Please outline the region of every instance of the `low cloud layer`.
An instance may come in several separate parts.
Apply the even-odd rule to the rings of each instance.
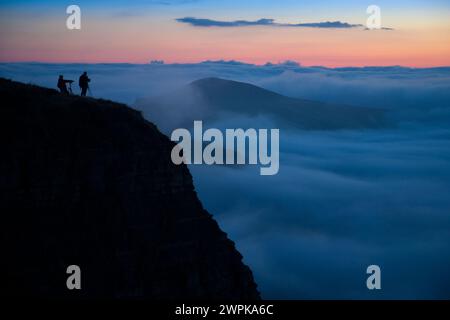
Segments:
[[[378,130],[328,131],[308,131],[280,129],[280,174],[270,177],[261,177],[257,166],[235,168],[219,166],[190,166],[195,185],[202,202],[233,240],[251,268],[264,298],[306,299],[311,298],[374,298],[449,298],[450,276],[448,272],[450,265],[450,82],[450,68],[415,69],[398,67],[379,67],[330,69],[321,67],[306,68],[294,63],[270,64],[259,66],[237,62],[211,61],[197,64],[161,65],[82,65],[0,64],[0,76],[55,88],[58,73],[73,79],[86,69],[90,75],[95,96],[132,103],[138,98],[167,94],[191,81],[207,77],[217,77],[248,82],[289,96],[342,104],[385,108],[397,125],[393,128]],[[266,115],[250,117],[243,112],[225,115],[204,127],[230,128],[237,127],[270,128],[272,118]],[[200,121],[206,106],[199,104],[196,110],[183,110],[182,102],[192,97],[180,97],[180,108],[152,120],[161,126],[187,113],[197,113]],[[366,267],[378,263],[382,273],[382,291],[369,291],[366,287]]]
[[[257,26],[264,26],[287,27],[292,27],[315,28],[337,28],[341,29],[361,27],[363,26],[360,24],[350,24],[345,22],[337,21],[333,21],[306,23],[299,23],[295,24],[289,23],[277,23],[274,19],[270,19],[264,18],[258,20],[252,21],[244,20],[226,21],[222,21],[203,18],[187,17],[175,19],[176,21],[189,24],[196,27],[234,27]]]
[[[291,133],[285,131],[282,137],[279,175],[272,177],[258,177],[255,168],[248,167],[238,170],[220,167],[191,166],[198,191],[208,209],[215,213],[223,229],[227,231],[253,270],[264,298],[305,298],[309,299],[336,298],[447,298],[450,279],[445,270],[450,266],[450,218],[449,213],[450,201],[446,195],[450,192],[449,130],[403,130],[395,131]],[[380,265],[382,272],[382,292],[372,292],[365,287],[366,268],[372,264]]]

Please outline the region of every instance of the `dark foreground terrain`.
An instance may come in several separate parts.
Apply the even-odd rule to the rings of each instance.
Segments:
[[[209,213],[204,210],[194,190],[191,176],[186,166],[173,166],[170,157],[172,142],[152,124],[144,120],[138,112],[123,105],[108,101],[64,96],[53,90],[0,79],[0,95],[2,102],[0,109],[1,144],[0,171],[1,257],[2,296],[30,296],[68,298],[233,299],[258,299],[259,295],[250,270],[242,262],[242,257]],[[66,285],[68,265],[78,265],[81,269],[81,290],[68,290]]]

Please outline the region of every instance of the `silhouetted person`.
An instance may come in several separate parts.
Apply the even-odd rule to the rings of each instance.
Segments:
[[[87,75],[87,72],[85,72],[80,76],[79,80],[79,84],[81,91],[81,96],[86,96],[87,91],[89,87],[89,84],[90,80]]]
[[[71,83],[74,81],[72,80],[65,80],[63,77],[63,75],[60,75],[58,79],[57,87],[59,88],[60,92],[65,94],[69,95],[69,92],[67,88],[66,83]]]

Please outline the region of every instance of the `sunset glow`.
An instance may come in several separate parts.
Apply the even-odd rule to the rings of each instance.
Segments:
[[[279,27],[275,26],[215,27],[199,27],[175,21],[180,17],[193,15],[226,21],[238,19],[253,20],[265,17],[284,23],[338,21],[364,25],[368,16],[364,6],[356,4],[336,11],[331,15],[326,9],[326,5],[312,7],[288,1],[292,7],[284,6],[283,10],[272,8],[273,1],[261,1],[257,10],[247,4],[240,9],[238,4],[233,12],[230,7],[221,7],[214,1],[194,1],[190,3],[167,5],[133,5],[127,11],[117,9],[113,6],[104,8],[81,2],[82,18],[82,30],[68,30],[65,26],[67,15],[61,4],[51,6],[51,1],[43,5],[33,2],[20,1],[15,3],[0,4],[1,29],[0,62],[36,61],[41,62],[82,62],[97,63],[106,62],[147,63],[151,60],[158,59],[170,63],[192,63],[207,60],[235,60],[258,64],[293,60],[307,66],[316,65],[330,66],[401,65],[419,67],[450,65],[450,23],[448,19],[449,5],[439,1],[432,5],[431,1],[417,2],[415,6],[393,6],[381,0],[383,26],[395,30],[366,30],[362,27],[347,29]]]

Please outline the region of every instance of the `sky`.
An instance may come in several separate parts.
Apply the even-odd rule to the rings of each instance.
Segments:
[[[209,60],[237,60],[255,64],[276,63],[288,60],[296,61],[306,66],[320,65],[329,67],[402,65],[416,67],[450,66],[450,2],[441,0],[357,1],[239,0],[208,0],[70,1],[1,1],[0,3],[0,61],[5,62],[108,63],[147,63],[152,60],[163,60],[169,63],[193,63]],[[373,3],[381,8],[382,30],[364,30],[368,16],[366,8]],[[68,30],[66,26],[66,7],[73,3],[81,8],[81,30]]]

